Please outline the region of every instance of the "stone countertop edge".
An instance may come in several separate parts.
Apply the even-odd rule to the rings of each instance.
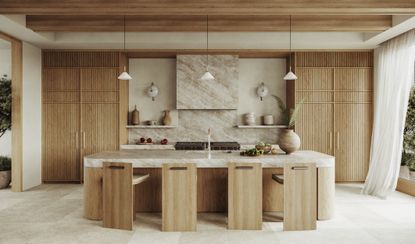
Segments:
[[[135,150],[129,149],[125,150],[103,152],[90,155],[84,157],[84,167],[102,167],[102,162],[121,162],[132,163],[134,168],[161,168],[164,163],[195,163],[198,168],[227,168],[228,162],[262,163],[262,168],[268,168],[283,167],[285,163],[293,162],[298,163],[316,163],[316,167],[334,167],[336,159],[332,156],[314,151],[298,151],[288,155],[282,153],[275,155],[266,155],[255,157],[242,156],[237,152],[228,153],[220,151],[213,151],[211,160],[207,158],[207,151],[185,151],[163,150]]]

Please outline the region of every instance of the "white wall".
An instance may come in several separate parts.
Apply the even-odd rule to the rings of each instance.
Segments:
[[[0,40],[0,76],[3,76],[5,73],[10,79],[11,77],[11,46],[9,42],[4,41]],[[11,133],[12,132],[8,131],[0,138],[0,155],[5,156],[11,156]]]
[[[164,110],[174,110],[171,113],[173,119],[172,124],[177,124],[177,111],[175,111],[176,105],[176,59],[158,58],[153,59],[130,59],[129,64],[130,75],[134,78],[129,82],[129,108],[131,112],[136,104],[140,114],[140,120],[142,123],[147,120],[158,120],[160,123]],[[147,89],[151,84],[152,81],[159,89],[159,94],[155,99],[157,101],[153,101],[146,93]]]
[[[271,97],[271,94],[279,96],[283,100],[285,101],[286,93],[285,89],[286,87],[286,83],[283,79],[284,75],[285,75],[286,63],[285,59],[269,58],[260,59],[256,58],[239,58],[239,103],[238,108],[239,120],[239,124],[242,124],[242,114],[250,112],[254,112],[256,116],[256,124],[262,124],[261,116],[268,114],[273,114],[276,121],[280,117],[280,112],[277,106],[276,100]],[[261,101],[256,92],[258,87],[263,82],[267,88],[268,86],[269,92],[268,96]]]
[[[22,115],[23,121],[22,125],[23,143],[23,191],[41,184],[41,117],[42,113],[41,108],[41,50],[33,45],[23,42],[23,78]]]

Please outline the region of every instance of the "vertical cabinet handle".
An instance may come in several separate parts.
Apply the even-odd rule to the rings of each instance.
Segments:
[[[82,131],[82,149],[86,148],[85,147],[85,133],[86,132]]]
[[[76,131],[75,135],[76,149],[79,149],[79,133],[80,132]]]
[[[329,145],[331,151],[333,147],[333,132],[329,132]]]
[[[336,140],[337,138],[337,143],[336,148],[339,149],[340,145],[339,147],[340,141],[339,137],[340,139],[340,132],[337,132],[337,136]]]

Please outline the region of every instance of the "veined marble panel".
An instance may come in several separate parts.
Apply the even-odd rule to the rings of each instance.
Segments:
[[[200,81],[200,77],[206,72],[206,64],[207,60],[206,55],[178,55],[177,58],[177,109],[237,109],[238,105],[238,76],[239,58],[235,55],[209,55],[209,70],[216,79],[212,81]]]
[[[164,138],[168,139],[170,143],[174,143],[177,141],[207,141],[207,132],[210,127],[212,131],[211,136],[211,141],[236,141],[243,144],[254,144],[261,140],[270,143],[276,143],[278,139],[279,129],[239,129],[234,127],[238,121],[238,115],[236,110],[178,110],[179,123],[177,128],[173,129],[138,129],[130,130],[129,137],[129,143],[135,143],[135,140],[145,137],[146,138],[150,137],[157,142]]]

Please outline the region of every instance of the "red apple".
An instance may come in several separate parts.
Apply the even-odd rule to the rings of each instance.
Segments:
[[[168,141],[165,137],[162,141],[161,139],[161,144],[164,145],[165,145],[169,142]]]
[[[147,143],[152,143],[152,139],[150,138],[148,138],[147,141]]]

